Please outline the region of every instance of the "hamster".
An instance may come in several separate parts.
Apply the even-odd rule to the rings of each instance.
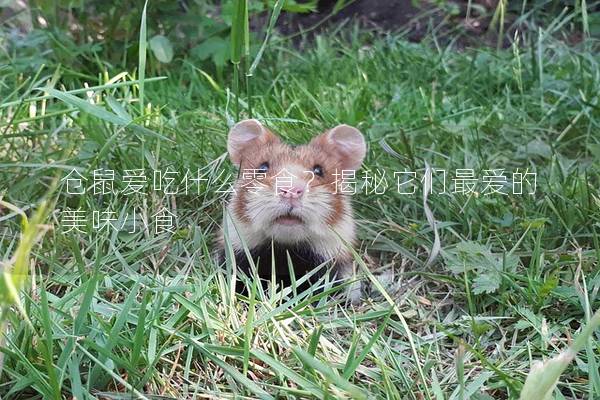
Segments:
[[[349,125],[339,125],[315,137],[307,144],[296,146],[288,145],[254,118],[238,122],[228,133],[227,149],[231,162],[239,168],[238,177],[227,205],[225,219],[229,240],[235,255],[237,268],[250,272],[250,264],[243,248],[246,244],[257,267],[259,278],[267,280],[271,278],[273,261],[276,269],[276,279],[286,285],[291,283],[288,259],[289,254],[297,279],[324,263],[330,262],[338,278],[351,278],[353,274],[353,257],[347,246],[355,244],[355,224],[350,195],[342,189],[342,173],[346,176],[359,169],[366,154],[366,144],[363,136],[359,130]],[[361,289],[359,281],[349,285],[348,296],[353,304],[360,300]],[[224,260],[225,248],[224,231],[222,227],[217,239],[217,246],[220,260]]]

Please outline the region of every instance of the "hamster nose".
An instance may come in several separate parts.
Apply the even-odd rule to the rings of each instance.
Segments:
[[[301,198],[304,192],[304,187],[302,186],[294,186],[290,188],[280,188],[280,193],[279,193],[282,197],[292,199],[297,199]]]

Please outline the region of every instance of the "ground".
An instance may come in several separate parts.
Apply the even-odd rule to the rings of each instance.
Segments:
[[[166,66],[148,55],[144,88],[137,80],[140,69],[126,70],[94,58],[94,48],[65,48],[42,36],[27,39],[2,54],[0,178],[0,253],[5,267],[13,266],[13,281],[24,286],[18,302],[0,291],[3,308],[0,391],[3,398],[147,398],[275,398],[342,398],[463,399],[517,398],[533,362],[554,356],[569,346],[599,307],[600,151],[598,94],[600,90],[598,43],[591,38],[579,43],[566,42],[569,26],[557,24],[521,33],[520,46],[469,48],[442,46],[429,34],[416,44],[401,33],[383,35],[350,26],[342,34],[324,30],[300,50],[281,35],[275,35],[250,81],[251,97],[244,93],[237,107],[229,73],[219,81],[211,71],[181,58]],[[247,296],[236,294],[233,265],[215,266],[212,256],[213,239],[222,220],[222,206],[235,171],[225,157],[226,132],[235,119],[256,117],[292,142],[301,142],[341,122],[357,126],[367,138],[370,151],[356,181],[362,184],[354,198],[360,238],[356,256],[358,277],[369,287],[360,306],[346,305],[326,280],[314,291],[297,292],[294,288],[250,289]],[[598,331],[561,376],[554,398],[587,399],[600,397]],[[24,226],[21,211],[32,220],[44,198],[49,209],[44,224],[45,236],[33,247],[31,260],[19,257],[34,240],[33,224]],[[125,170],[144,169],[148,178],[140,193],[126,194]],[[155,172],[178,179],[178,194],[152,188]],[[174,232],[157,232],[156,215],[175,215]],[[422,180],[428,164],[434,171],[433,190],[424,204]],[[105,191],[106,179],[93,180],[97,169],[116,171],[113,186]],[[117,218],[103,229],[94,226],[94,211]],[[69,209],[82,211],[82,225],[69,231]],[[82,58],[96,61],[94,74],[72,67]],[[67,182],[86,185],[86,194],[67,194]],[[67,53],[74,64],[58,63],[59,51]],[[580,27],[581,13],[564,16]],[[438,232],[440,254],[428,263],[429,254],[436,253]]]

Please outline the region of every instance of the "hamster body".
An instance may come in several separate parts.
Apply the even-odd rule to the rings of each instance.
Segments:
[[[291,259],[296,279],[324,263],[331,262],[340,278],[352,277],[353,258],[348,247],[355,243],[355,225],[350,197],[342,187],[344,176],[350,175],[359,168],[366,153],[366,146],[363,136],[357,129],[347,125],[340,125],[313,138],[308,144],[297,146],[288,145],[256,120],[245,120],[236,124],[229,132],[227,146],[230,159],[239,169],[238,178],[228,203],[224,222],[235,257],[237,267],[248,273],[251,267],[244,249],[245,244],[257,266],[259,277],[263,279],[271,279],[273,263],[276,270],[276,279],[286,285],[291,283],[288,255]],[[225,241],[223,228],[216,239],[220,257],[224,259]],[[349,297],[354,302],[360,298],[360,284],[355,283],[350,286]]]

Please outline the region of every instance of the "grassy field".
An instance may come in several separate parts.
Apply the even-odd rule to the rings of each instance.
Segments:
[[[125,70],[96,58],[92,49],[63,48],[68,56],[41,51],[45,41],[24,43],[0,55],[0,256],[4,278],[1,288],[0,396],[5,399],[40,398],[332,398],[461,399],[518,398],[533,363],[553,357],[573,343],[585,324],[598,327],[594,311],[600,308],[600,164],[600,76],[598,42],[591,38],[570,44],[564,31],[581,20],[577,11],[523,33],[512,48],[455,50],[431,37],[416,45],[397,35],[376,36],[348,26],[341,34],[324,34],[298,48],[275,34],[250,82],[251,94],[236,101],[230,80],[223,81],[184,58],[165,66],[148,56],[143,86],[139,81],[139,70]],[[221,221],[228,185],[236,175],[224,152],[228,125],[251,114],[292,142],[301,142],[339,123],[355,124],[365,135],[370,146],[354,200],[361,239],[357,254],[360,276],[369,288],[361,305],[350,306],[330,293],[340,290],[323,281],[326,291],[297,292],[294,288],[253,289],[248,297],[236,294],[231,264],[219,267],[212,260],[212,240]],[[600,399],[599,330],[575,342],[579,350],[571,364],[568,352],[559,362],[567,366],[553,394],[556,399]],[[126,170],[144,169],[147,180],[138,193],[127,193]],[[422,179],[428,164],[433,170],[433,189],[424,208]],[[155,217],[174,214],[172,232],[156,232]],[[461,174],[471,174],[477,182],[472,193],[459,193]],[[528,173],[521,194],[515,194],[514,173]],[[94,211],[116,226],[95,227]],[[67,184],[82,184],[83,194],[67,194]],[[438,234],[440,253],[433,261],[428,260]],[[490,177],[505,174],[506,183],[490,184]],[[45,199],[46,213],[33,216]],[[414,179],[398,188],[398,177]],[[433,225],[426,216],[430,208],[437,224]],[[104,179],[94,179],[94,170],[102,170]],[[32,220],[25,227],[23,212]]]

